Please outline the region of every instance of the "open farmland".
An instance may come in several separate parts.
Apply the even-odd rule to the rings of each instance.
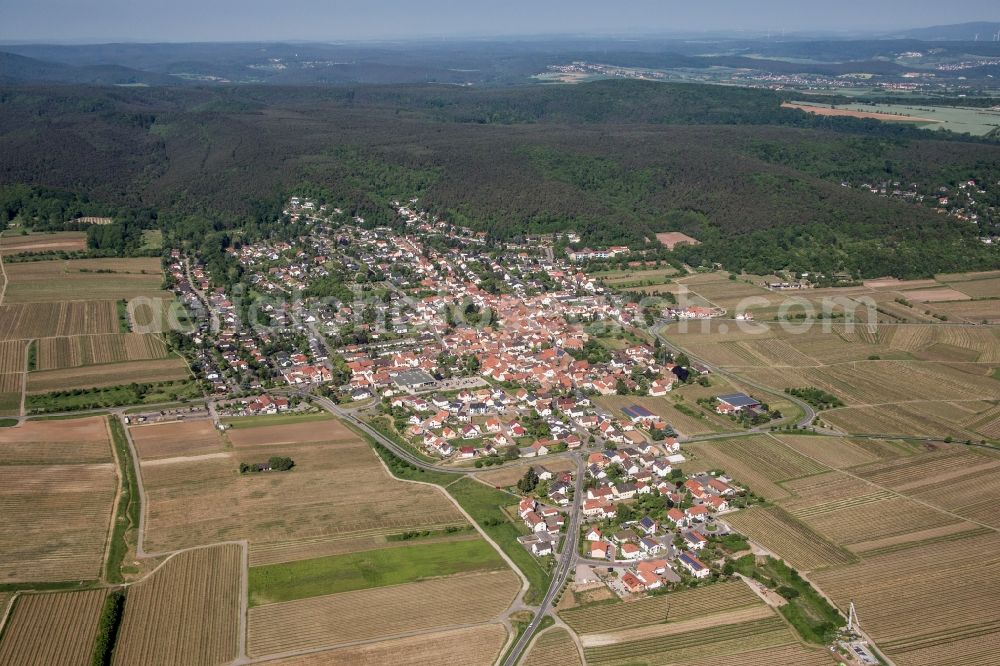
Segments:
[[[82,251],[86,249],[86,233],[74,231],[66,231],[62,232],[53,232],[31,233],[20,235],[5,234],[0,241],[0,255],[5,256],[27,253],[70,252]]]
[[[841,469],[914,453],[912,446],[897,440],[853,440],[844,438],[819,437],[808,435],[776,434],[771,435],[781,442],[802,454],[832,468]]]
[[[565,629],[554,627],[539,634],[532,644],[530,650],[522,662],[524,666],[550,666],[554,664],[569,666],[582,666],[582,661],[572,636]]]
[[[224,443],[212,421],[207,419],[189,421],[178,421],[145,425],[131,426],[129,430],[140,459],[144,461],[160,458],[168,458],[182,456],[192,456],[223,451]]]
[[[144,383],[186,379],[190,377],[190,372],[183,359],[176,357],[150,361],[135,361],[103,365],[33,372],[29,374],[28,385],[28,392],[37,394],[69,389],[114,386],[135,383]]]
[[[105,364],[132,361],[165,359],[169,355],[164,342],[156,335],[123,333],[115,334],[44,338],[38,341],[38,370],[55,370],[90,365]]]
[[[238,657],[241,577],[241,545],[227,544],[184,552],[172,557],[148,577],[130,588],[114,657],[114,664],[167,665],[171,664],[212,665],[228,662]]]
[[[850,553],[833,543],[823,538],[781,508],[775,507],[755,507],[727,515],[726,520],[734,528],[783,558],[796,568],[805,571],[851,562],[854,558]]]
[[[11,340],[9,341],[0,341],[0,374],[11,374],[22,373],[26,370],[27,347],[27,342],[19,340]]]
[[[111,300],[128,299],[140,296],[172,298],[170,293],[162,291],[162,276],[158,259],[106,259],[9,263],[5,265],[8,281],[4,304],[83,300]],[[142,262],[143,269],[135,262]]]
[[[118,333],[119,324],[115,301],[84,301],[17,304],[6,304],[0,307],[0,340],[13,340],[89,334],[103,334]]]
[[[969,280],[954,285],[954,288],[972,298],[991,298],[1000,295],[1000,277],[993,277],[985,279]]]
[[[324,418],[316,420],[309,418],[298,421],[269,425],[266,417],[262,420],[255,421],[250,428],[236,427],[227,431],[227,436],[236,448],[251,448],[261,446],[275,446],[283,444],[302,444],[312,442],[339,442],[350,443],[359,441],[359,437],[341,422],[333,418]]]
[[[977,522],[1000,529],[1000,456],[955,448],[910,459],[875,464],[856,469],[855,473],[871,482],[883,485],[905,495]]]
[[[992,532],[918,545],[905,550],[868,557],[863,562],[813,573],[810,578],[843,610],[854,600],[861,623],[883,651],[899,666],[925,666],[945,664],[986,664],[995,661],[997,643],[1000,638],[1000,563],[996,556],[1000,543],[1000,535]]]
[[[789,448],[767,435],[753,435],[755,436],[693,443],[688,445],[688,450],[695,456],[690,463],[706,470],[721,469],[746,485],[755,493],[769,499],[778,499],[788,494],[777,482],[819,473],[827,470],[824,466]]]
[[[253,657],[318,648],[356,641],[386,638],[401,634],[446,628],[456,625],[487,623],[507,609],[520,587],[519,579],[512,571],[506,571],[452,576],[415,583],[335,594],[250,608],[248,619],[248,653]]]
[[[454,664],[473,666],[489,666],[494,663],[507,638],[507,630],[500,624],[481,624],[472,627],[420,634],[414,636],[308,653],[297,656],[269,660],[267,664],[275,666],[381,666],[386,663],[395,666],[447,666]]]
[[[437,488],[398,481],[388,474],[370,447],[334,421],[304,423],[309,429],[301,434],[305,443],[270,446],[257,445],[210,458],[190,459],[177,458],[142,463],[142,474],[149,502],[146,526],[147,547],[153,550],[168,550],[225,540],[250,539],[252,560],[261,564],[254,549],[269,543],[264,563],[312,558],[343,551],[343,539],[366,539],[355,544],[361,550],[391,534],[413,529],[437,529],[467,523],[454,506]],[[239,475],[238,463],[267,460],[270,455],[290,456],[295,462],[294,470],[270,475]],[[345,439],[329,442],[315,440],[334,435],[335,426]],[[271,427],[248,429],[247,434]],[[229,435],[245,432],[232,430]]]
[[[48,666],[54,664],[69,666],[86,666],[90,663],[100,616],[107,590],[96,589],[84,591],[49,593],[31,593],[19,595],[0,641],[0,664],[15,666]]]
[[[10,464],[102,463],[112,461],[106,421],[104,417],[85,418],[45,421],[27,421],[16,427],[0,429],[0,460]]]
[[[16,428],[0,429],[0,450],[4,451],[4,463],[0,468],[0,512],[5,518],[0,524],[0,578],[5,582],[29,582],[96,579],[101,570],[117,485],[115,467],[111,462],[111,450],[101,418],[76,421],[26,423]]]

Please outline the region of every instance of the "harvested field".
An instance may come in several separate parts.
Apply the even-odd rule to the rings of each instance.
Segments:
[[[239,626],[241,578],[241,546],[228,544],[184,552],[171,558],[147,578],[131,587],[129,592],[113,662],[119,664],[169,665],[173,664],[212,665],[228,662],[237,657]]]
[[[227,436],[236,448],[251,448],[261,446],[275,446],[283,444],[303,444],[313,442],[358,442],[358,436],[338,420],[331,418],[325,420],[276,425],[262,425],[249,428],[238,428],[227,431]]]
[[[970,300],[970,296],[954,289],[948,288],[935,288],[931,289],[921,289],[903,292],[903,296],[908,300],[922,303],[935,302],[960,301]]]
[[[709,631],[715,627],[769,618],[773,616],[773,612],[766,604],[761,604],[736,610],[702,616],[685,621],[661,623],[626,629],[609,633],[592,633],[581,636],[581,642],[584,648],[588,648],[625,643],[684,633],[700,629]]]
[[[559,617],[578,634],[615,631],[661,623],[663,618],[669,616],[671,622],[680,622],[718,613],[759,606],[761,602],[759,597],[743,582],[739,580],[715,584],[702,588],[688,589],[653,597],[648,597],[632,602],[601,603],[558,611]]]
[[[967,518],[1000,529],[1000,458],[969,451],[947,450],[942,452],[860,468],[857,473],[866,478],[891,488],[901,493]]]
[[[223,451],[224,444],[212,421],[206,419],[194,421],[184,421],[135,426],[130,426],[130,432],[140,459],[144,461],[154,459],[198,455]]]
[[[662,232],[656,234],[657,241],[666,247],[671,250],[678,245],[684,244],[691,245],[697,245],[701,242],[681,232]]]
[[[4,302],[8,304],[97,299],[116,300],[144,296],[172,298],[170,294],[161,290],[162,282],[162,273],[157,259],[102,259],[96,260],[44,261],[6,264],[8,283]],[[94,271],[119,265],[119,262],[127,262],[119,272],[99,273]],[[147,273],[142,274],[133,262],[143,262],[148,268]]]
[[[498,469],[492,471],[477,473],[476,476],[481,480],[491,485],[506,488],[514,485],[522,478],[529,467],[543,467],[552,472],[558,472],[571,471],[575,469],[575,465],[571,458],[555,458],[548,460],[541,458],[535,463],[524,465],[505,465]]]
[[[42,338],[54,336],[68,336],[86,334],[104,334],[117,333],[120,329],[115,301],[86,301],[34,303],[11,305],[5,299],[5,304],[0,307],[0,340]]]
[[[169,355],[164,342],[155,335],[125,333],[116,334],[45,338],[38,341],[38,370],[55,370],[90,365],[115,363],[129,361],[165,359]]]
[[[963,522],[885,489],[880,489],[841,472],[832,472],[786,484],[786,488],[797,496],[793,499],[782,502],[782,508],[809,528],[832,542],[849,548],[853,544],[948,526]]]
[[[29,374],[28,393],[45,393],[60,390],[113,386],[135,383],[143,383],[187,379],[191,375],[183,359],[174,357],[159,360],[126,362],[100,366],[87,366],[75,368],[34,372]]]
[[[996,278],[964,281],[954,287],[971,298],[990,298],[1000,295],[1000,277]]]
[[[10,464],[98,463],[112,461],[112,456],[105,417],[89,417],[76,419],[45,421],[27,421],[16,427],[0,429],[0,460]]]
[[[370,537],[415,529],[433,529],[466,522],[454,506],[437,488],[398,481],[387,473],[370,447],[353,435],[353,440],[270,447],[260,446],[222,458],[181,461],[169,464],[143,464],[142,473],[149,503],[146,526],[147,549],[168,550],[218,541],[248,539],[257,547],[266,543],[302,542],[300,555],[310,552],[309,541],[338,536]],[[238,463],[266,460],[270,455],[287,455],[296,462],[293,471],[270,475],[239,475]],[[316,422],[310,426],[323,426],[327,432],[337,422]],[[360,492],[361,488],[379,488],[375,493]]]
[[[727,515],[726,520],[732,527],[787,561],[795,568],[806,571],[849,563],[854,559],[849,552],[825,539],[779,507],[755,507]]]
[[[1000,546],[1000,534],[989,532],[975,536],[934,542],[897,552],[867,557],[860,563],[815,573],[810,577],[843,611],[853,599],[866,630],[888,656],[901,665],[951,663],[987,664],[995,661],[997,645],[1000,637],[1000,562],[996,555]],[[956,643],[956,661],[937,662],[934,657],[953,654],[945,648],[952,643]],[[913,620],[926,617],[929,609],[933,609],[934,622]]]
[[[802,104],[795,104],[786,102],[780,105],[784,108],[796,109],[823,116],[836,116],[872,119],[889,122],[932,123],[938,123],[938,120],[909,116],[903,116],[886,113],[859,111]]]
[[[501,624],[483,624],[472,627],[429,633],[409,637],[329,650],[268,661],[270,666],[381,666],[386,663],[395,666],[447,666],[453,664],[476,666],[488,666],[494,663],[507,638],[507,630]],[[556,663],[574,664],[571,660]]]
[[[111,463],[93,464],[112,460],[107,428],[102,417],[59,421],[27,422],[15,428],[0,429],[0,451],[6,464],[0,467],[0,512],[5,518],[0,524],[0,578],[6,582],[28,582],[94,579],[98,577],[102,564],[117,485],[115,465]]]
[[[523,666],[550,666],[554,664],[569,666],[583,666],[576,644],[569,632],[562,628],[554,627],[539,634],[532,644],[530,649],[522,662]]]
[[[26,370],[27,347],[27,342],[20,340],[0,341],[0,374],[7,374],[22,373]]]
[[[878,461],[883,458],[859,443],[846,438],[822,437],[803,435],[798,436],[794,435],[776,434],[775,438],[804,455],[814,459],[830,467],[841,469]]]
[[[19,595],[0,642],[0,664],[23,666],[77,665],[86,666],[90,664],[100,616],[107,590],[103,588],[78,592],[32,593]]]
[[[974,301],[937,303],[928,308],[934,313],[944,315],[953,321],[964,321],[977,324],[982,322],[993,323],[1000,321],[1000,300],[978,300]]]
[[[658,666],[675,663],[689,663],[692,657],[709,655],[719,663],[730,663],[729,656],[752,650],[758,650],[797,643],[788,626],[774,613],[768,618],[715,627],[709,632],[697,629],[684,633],[658,637],[606,646],[585,648],[585,656],[587,664],[646,664],[650,666]]]
[[[86,236],[85,232],[65,231],[66,232],[32,233],[24,235],[4,235],[0,241],[0,255],[7,256],[24,253],[55,252],[72,252],[86,250]]]
[[[256,656],[330,646],[350,642],[447,627],[458,624],[488,623],[509,607],[521,585],[518,578],[511,570],[489,573],[453,576],[416,583],[336,594],[250,608],[248,619],[248,654]]]

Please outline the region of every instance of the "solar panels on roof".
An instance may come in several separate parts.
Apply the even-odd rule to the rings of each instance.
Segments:
[[[639,405],[632,405],[622,409],[624,414],[631,419],[644,418],[651,418],[655,417],[655,414],[649,410]]]
[[[717,397],[719,401],[730,405],[734,407],[752,407],[760,404],[760,403],[744,393],[735,393]]]

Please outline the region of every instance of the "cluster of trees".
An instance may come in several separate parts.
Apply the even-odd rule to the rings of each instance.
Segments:
[[[816,409],[829,409],[843,406],[844,403],[836,396],[821,389],[813,387],[807,387],[805,388],[786,388],[785,393],[803,400]]]
[[[293,468],[295,464],[291,458],[282,456],[271,456],[266,463],[247,463],[241,462],[239,468],[240,474],[254,473],[272,471],[287,471]]]

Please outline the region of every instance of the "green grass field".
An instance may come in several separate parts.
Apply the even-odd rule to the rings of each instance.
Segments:
[[[249,597],[251,606],[281,602],[342,592],[414,582],[430,578],[462,573],[505,569],[506,565],[494,549],[483,539],[422,544],[398,548],[360,552],[250,568],[249,573]]]
[[[500,508],[515,503],[516,499],[510,494],[493,489],[470,478],[464,478],[449,485],[446,489],[513,561],[528,579],[531,587],[525,597],[525,603],[534,603],[541,599],[547,589],[551,579],[549,571],[517,542],[517,538],[523,534],[518,525],[511,523]]]
[[[334,417],[326,411],[322,411],[304,414],[285,414],[224,418],[222,422],[233,429],[244,429],[263,426],[285,425],[305,422],[330,420]]]

